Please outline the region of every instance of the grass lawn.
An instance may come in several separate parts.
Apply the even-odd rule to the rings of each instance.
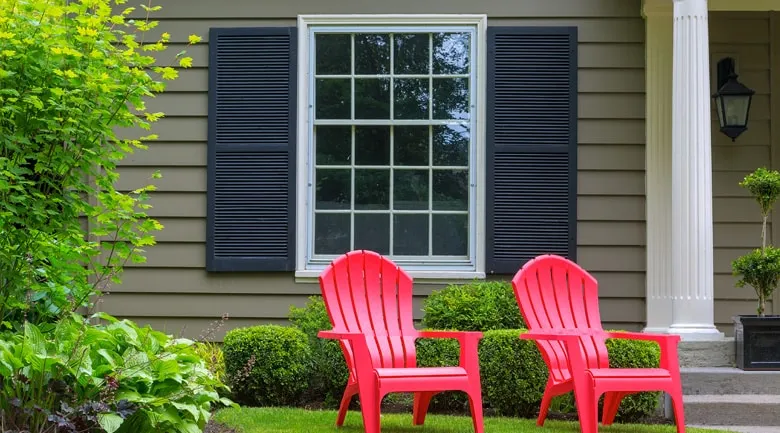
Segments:
[[[232,428],[239,433],[324,433],[329,432],[362,433],[362,421],[359,411],[349,411],[343,428],[335,428],[336,411],[311,411],[302,409],[274,408],[248,408],[234,409],[219,410],[215,415],[214,421]],[[471,418],[463,416],[428,415],[424,426],[413,426],[411,413],[406,414],[383,414],[381,424],[383,433],[473,433]],[[511,418],[485,417],[485,433],[521,433],[525,432],[548,433],[579,433],[579,424],[570,422],[547,421],[543,428],[536,427],[535,420]],[[608,427],[600,427],[599,432],[620,433],[673,433],[677,431],[672,425],[647,425],[616,424]],[[688,428],[687,433],[725,433],[721,431]]]

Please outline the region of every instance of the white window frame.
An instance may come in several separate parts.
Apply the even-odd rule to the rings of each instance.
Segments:
[[[474,194],[475,248],[474,265],[468,268],[454,268],[450,265],[439,269],[429,266],[422,269],[404,265],[404,269],[416,280],[425,280],[429,282],[451,282],[455,280],[485,279],[485,157],[486,133],[485,129],[486,109],[486,40],[487,16],[482,14],[366,15],[298,15],[298,81],[297,91],[298,99],[296,183],[297,200],[296,207],[296,281],[314,282],[327,264],[310,264],[308,259],[309,239],[314,236],[309,223],[310,205],[309,190],[313,181],[310,177],[313,156],[310,151],[311,108],[313,104],[309,87],[311,60],[309,27],[322,26],[354,27],[373,26],[470,26],[475,27],[475,37],[472,42],[476,48],[476,58],[472,60],[476,73],[476,99],[474,113],[476,158],[471,165],[476,185]]]

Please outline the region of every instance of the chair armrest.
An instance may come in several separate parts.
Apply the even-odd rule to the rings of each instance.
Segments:
[[[357,332],[341,331],[323,330],[318,332],[318,337],[328,339],[344,339],[348,340],[361,339],[365,341],[364,334]]]
[[[483,332],[473,331],[449,331],[427,330],[425,331],[418,331],[418,338],[453,338],[459,341],[460,350],[459,365],[466,370],[478,375],[479,370],[478,353],[478,345],[479,341],[483,336]]]
[[[479,331],[462,331],[428,330],[423,331],[419,331],[418,334],[420,338],[452,338],[464,341],[468,339],[480,339],[485,335]]]
[[[661,344],[671,340],[675,344],[681,340],[680,336],[675,334],[644,333],[634,332],[612,331],[614,332],[607,332],[607,338],[616,338],[649,341],[654,341]]]
[[[526,332],[519,335],[519,339],[536,340],[544,340],[567,341],[573,340],[575,341],[584,336],[592,336],[601,334],[601,332],[593,330],[561,329],[545,329],[541,330],[529,330]]]
[[[660,367],[668,370],[675,375],[679,373],[678,345],[681,339],[680,335],[672,334],[649,333],[627,332],[607,332],[607,338],[613,338],[628,339],[644,341],[654,341],[659,345],[660,351]]]

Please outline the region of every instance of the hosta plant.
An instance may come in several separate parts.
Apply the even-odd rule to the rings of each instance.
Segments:
[[[93,325],[80,315],[74,314],[64,317],[48,330],[29,322],[24,323],[22,332],[8,339],[0,339],[0,425],[4,430],[68,433],[102,431],[109,433],[125,433],[150,431],[192,433],[201,431],[215,407],[233,404],[218,393],[226,388],[209,370],[202,358],[197,355],[193,341],[173,338],[147,327],[140,327],[127,320],[119,320],[100,312],[95,317],[105,324]]]

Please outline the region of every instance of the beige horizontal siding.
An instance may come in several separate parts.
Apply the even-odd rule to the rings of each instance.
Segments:
[[[715,246],[714,256],[715,286],[715,320],[720,329],[730,334],[733,328],[731,317],[737,314],[755,314],[755,294],[751,288],[735,288],[736,279],[732,274],[731,264],[734,259],[760,246],[761,220],[758,206],[738,184],[745,175],[759,167],[771,165],[771,87],[769,21],[767,13],[714,13],[710,15],[711,61],[712,65],[711,88],[715,90],[715,63],[725,55],[735,56],[741,81],[757,91],[751,107],[749,129],[734,143],[718,130],[717,119],[713,110],[713,176],[714,216],[716,223],[714,228]]]
[[[645,124],[644,29],[639,0],[530,0],[520,5],[499,0],[485,0],[475,7],[473,2],[462,0],[371,2],[362,1],[292,0],[284,2],[266,2],[261,6],[249,0],[216,3],[167,0],[161,13],[162,22],[155,32],[170,32],[174,43],[167,52],[154,55],[166,61],[183,48],[188,34],[195,33],[204,37],[204,43],[187,49],[194,60],[194,68],[180,71],[180,78],[168,85],[168,92],[148,102],[150,109],[167,113],[153,130],[161,139],[121,162],[119,187],[125,191],[150,183],[153,170],[160,169],[164,177],[153,181],[159,190],[151,194],[152,214],[166,227],[157,237],[159,244],[148,249],[148,263],[127,267],[123,284],[112,288],[101,304],[106,311],[176,333],[197,337],[224,313],[231,318],[213,337],[220,340],[226,329],[264,323],[283,323],[290,305],[304,305],[308,296],[319,292],[316,284],[295,283],[291,273],[205,273],[208,37],[209,27],[293,26],[298,13],[474,13],[488,13],[490,25],[575,25],[579,28],[578,217],[578,261],[600,281],[602,319],[609,328],[640,329],[644,322],[645,270]],[[751,238],[758,228],[755,209],[743,190],[736,185],[746,172],[769,159],[770,110],[769,35],[765,16],[741,13],[736,21],[713,14],[711,25],[712,49],[739,53],[740,77],[758,92],[752,109],[750,130],[740,138],[737,146],[720,133],[713,133],[714,201],[716,261],[716,320],[721,325],[738,312],[752,311],[749,289],[735,289],[730,273],[730,259],[752,247]],[[419,319],[422,299],[441,285],[418,284],[415,289],[415,316]],[[122,132],[122,136],[144,135],[147,131]]]

